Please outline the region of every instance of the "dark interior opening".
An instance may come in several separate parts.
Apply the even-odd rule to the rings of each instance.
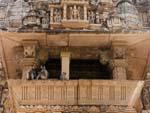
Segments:
[[[70,78],[73,79],[110,79],[110,75],[109,71],[106,64],[106,66],[105,66],[100,63],[99,60],[71,60],[70,69]]]
[[[52,79],[59,79],[61,74],[61,59],[48,59],[45,65],[46,68],[49,74],[49,78]]]
[[[107,65],[105,66],[100,63],[99,60],[71,60],[70,65],[70,79],[111,79],[110,72]],[[47,70],[48,70],[49,74],[49,78],[52,79],[59,79],[61,74],[61,59],[49,59],[46,63],[45,65]]]

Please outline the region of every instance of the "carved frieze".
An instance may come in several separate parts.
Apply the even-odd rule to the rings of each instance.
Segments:
[[[119,112],[123,113],[124,110],[125,112],[126,106],[116,106],[118,105],[114,106],[110,105],[110,106],[105,105],[93,106],[95,105],[91,106],[79,106],[81,105],[75,106],[69,106],[71,105],[65,106],[58,105],[54,106],[43,106],[41,105],[33,106],[27,105],[29,106],[20,106],[20,108],[18,108],[18,112],[16,113],[26,113],[30,112],[43,113],[112,113],[116,112],[117,113],[121,113]],[[103,109],[104,108],[106,109]]]

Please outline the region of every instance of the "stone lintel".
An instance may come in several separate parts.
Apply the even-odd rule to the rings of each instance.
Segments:
[[[123,40],[115,40],[113,41],[112,42],[112,47],[118,46],[122,46],[126,47],[127,45],[127,41]]]
[[[23,46],[34,46],[32,45],[38,46],[39,44],[38,40],[23,40],[22,42]]]

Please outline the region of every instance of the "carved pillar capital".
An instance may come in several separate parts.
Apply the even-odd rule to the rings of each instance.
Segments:
[[[112,45],[111,48],[113,56],[113,59],[125,59],[126,58],[126,54],[127,42],[122,40],[114,40],[116,41],[112,41]]]
[[[24,57],[27,58],[35,58],[36,56],[36,51],[38,47],[38,41],[34,40],[36,41],[29,40],[25,40],[21,43],[23,43],[24,51]]]
[[[71,57],[71,53],[69,52],[63,52],[65,51],[61,52],[61,59],[62,57],[66,57],[70,58]]]

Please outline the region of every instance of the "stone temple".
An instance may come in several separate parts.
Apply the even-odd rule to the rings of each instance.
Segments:
[[[0,0],[0,113],[150,113],[150,0]]]

